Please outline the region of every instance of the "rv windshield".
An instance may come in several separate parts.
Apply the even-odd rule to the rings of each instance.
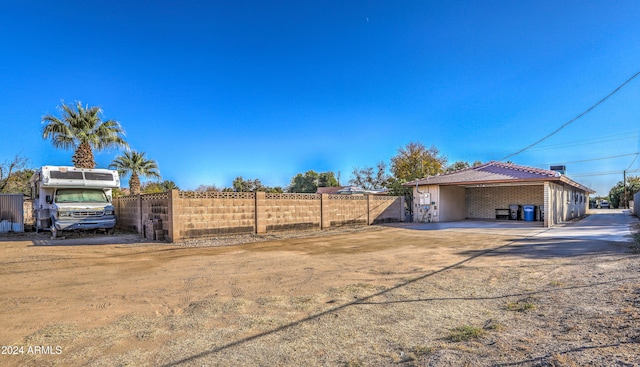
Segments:
[[[108,200],[103,190],[97,189],[92,189],[74,188],[72,189],[58,189],[56,193],[55,202],[58,203],[85,203],[89,202],[96,203],[107,203]]]

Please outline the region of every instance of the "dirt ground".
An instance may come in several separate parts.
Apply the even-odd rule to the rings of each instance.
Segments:
[[[0,238],[0,345],[0,366],[291,366],[296,365],[351,366],[640,366],[640,256],[630,251],[630,244],[577,241],[566,243],[531,236],[531,230],[491,232],[462,228],[428,231],[402,226],[374,226],[351,230],[295,235],[250,236],[179,244],[145,243],[130,235],[119,234],[107,246],[82,236],[58,242],[45,241],[44,233]]]

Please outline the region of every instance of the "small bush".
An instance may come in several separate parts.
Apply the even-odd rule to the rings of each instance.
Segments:
[[[482,337],[486,332],[481,328],[469,326],[463,326],[451,330],[447,339],[455,342],[464,341],[468,340]]]
[[[531,302],[527,301],[521,301],[513,302],[509,301],[505,306],[506,310],[512,311],[523,312],[530,310],[535,309],[535,305]]]

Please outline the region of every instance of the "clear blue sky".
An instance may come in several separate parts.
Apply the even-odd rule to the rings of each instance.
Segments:
[[[379,161],[388,162],[399,148],[414,140],[437,147],[450,162],[500,159],[545,136],[607,95],[640,69],[640,1],[634,1],[108,1],[25,1],[0,2],[0,160],[9,159],[19,152],[30,159],[31,165],[70,165],[72,151],[55,150],[49,141],[41,140],[42,115],[56,113],[61,100],[102,106],[105,119],[117,119],[124,126],[130,146],[158,162],[163,178],[175,181],[184,190],[207,184],[229,187],[234,177],[258,178],[268,186],[287,186],[294,175],[308,170],[340,172],[341,184],[347,182],[354,167],[374,166]],[[548,168],[548,164],[566,164],[569,176],[605,195],[629,166],[639,174],[640,158],[631,164],[640,148],[640,76],[601,105],[538,146],[509,159],[515,163]],[[97,153],[98,166],[107,166],[119,151]]]

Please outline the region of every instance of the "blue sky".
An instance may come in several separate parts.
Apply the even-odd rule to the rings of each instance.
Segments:
[[[0,161],[19,153],[29,158],[31,165],[69,165],[72,151],[57,150],[41,137],[42,115],[57,113],[62,100],[102,106],[105,119],[117,119],[125,128],[130,145],[158,162],[163,178],[175,181],[184,190],[203,184],[227,187],[237,175],[273,186],[287,186],[294,175],[308,170],[340,172],[341,183],[346,184],[354,167],[374,166],[379,161],[388,162],[401,146],[413,141],[436,146],[450,161],[499,160],[547,135],[601,99],[640,70],[640,1],[126,1],[27,1],[0,2]],[[639,176],[640,159],[633,161],[640,149],[640,77],[636,78],[605,102],[540,145],[509,159],[515,163],[545,168],[550,164],[566,164],[569,176],[605,195],[628,168]],[[108,151],[96,154],[98,166],[107,166],[120,151]]]

